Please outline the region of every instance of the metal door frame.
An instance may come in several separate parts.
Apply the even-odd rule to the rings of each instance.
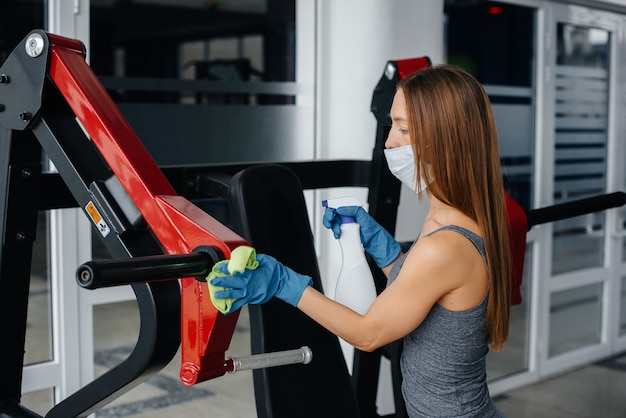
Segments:
[[[617,328],[615,322],[617,315],[620,280],[624,273],[624,264],[619,261],[622,241],[617,239],[618,210],[614,209],[605,212],[604,261],[602,266],[553,275],[551,271],[552,253],[552,223],[539,227],[537,240],[533,249],[534,258],[533,284],[534,316],[540,321],[534,322],[536,344],[533,348],[538,376],[545,377],[604,358],[615,352],[617,347]],[[562,22],[604,29],[611,33],[609,75],[609,115],[606,159],[607,163],[605,191],[624,190],[623,164],[619,164],[620,149],[625,139],[618,137],[624,128],[619,116],[623,114],[624,106],[619,98],[623,89],[619,82],[623,75],[618,64],[624,53],[623,27],[625,22],[620,15],[579,6],[552,3],[546,6],[543,25],[539,27],[544,34],[543,46],[539,51],[543,64],[539,69],[541,76],[537,110],[538,114],[537,157],[535,179],[554,179],[555,141],[554,129],[555,89],[553,81],[556,65],[556,24]],[[555,292],[582,287],[591,284],[602,284],[601,331],[600,343],[585,346],[549,358],[550,328],[550,298]],[[554,185],[552,181],[536,181],[535,202],[539,207],[553,204]]]

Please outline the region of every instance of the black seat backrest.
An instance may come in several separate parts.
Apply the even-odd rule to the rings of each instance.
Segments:
[[[297,309],[276,298],[265,304],[249,306],[252,348],[252,353],[262,353],[299,348],[307,344],[313,352],[313,361],[307,365],[297,365],[255,370],[253,376],[258,418],[280,418],[359,417],[349,375],[338,339]],[[302,187],[297,175],[287,167],[274,164],[252,166],[241,171],[232,178],[228,193],[233,229],[247,239],[258,252],[273,256],[297,272],[311,276],[317,290],[322,291],[322,287],[312,233]]]

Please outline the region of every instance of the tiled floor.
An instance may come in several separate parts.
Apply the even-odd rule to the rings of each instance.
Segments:
[[[497,406],[510,418],[572,418],[577,417],[600,418],[615,418],[626,417],[626,352],[615,357],[542,382],[518,389],[497,397]]]

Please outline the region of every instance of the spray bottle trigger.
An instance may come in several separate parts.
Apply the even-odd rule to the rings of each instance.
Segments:
[[[322,201],[322,206],[330,208],[334,210],[334,213],[336,213],[335,209],[340,207],[347,206],[362,206],[362,203],[358,200],[354,198],[348,197],[341,197],[343,198],[328,199]]]

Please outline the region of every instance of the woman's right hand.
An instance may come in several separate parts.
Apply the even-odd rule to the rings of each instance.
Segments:
[[[356,221],[360,226],[360,235],[361,241],[366,252],[371,255],[378,267],[385,267],[392,263],[398,256],[401,252],[401,248],[398,242],[360,206],[345,206],[334,209],[326,207],[323,219],[323,225],[327,228],[332,230],[336,239],[339,239],[341,232],[341,216],[348,216],[355,217]]]
[[[225,276],[212,279],[211,284],[225,289],[215,293],[215,297],[219,299],[236,299],[232,305],[231,311],[235,311],[245,304],[264,304],[274,296],[294,306],[297,305],[305,289],[313,284],[311,277],[300,274],[285,266],[269,255],[257,254],[256,258],[259,263],[257,269],[246,269],[241,272],[229,272],[227,264],[223,264],[218,267]]]

